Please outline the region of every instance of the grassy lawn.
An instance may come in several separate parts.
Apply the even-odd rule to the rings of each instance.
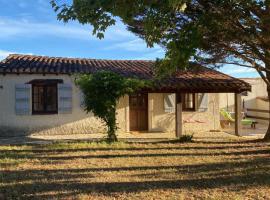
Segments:
[[[270,143],[245,141],[237,139],[230,139],[214,140],[210,137],[204,140],[197,140],[192,143],[154,143],[150,144],[138,143],[120,143],[114,144],[78,142],[74,143],[59,143],[44,145],[6,146],[0,146],[0,199],[141,199],[229,199],[270,199]]]

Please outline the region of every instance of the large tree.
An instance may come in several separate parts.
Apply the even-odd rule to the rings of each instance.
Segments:
[[[53,0],[52,5],[55,10],[58,14],[58,19],[67,22],[70,20],[77,20],[83,24],[89,24],[93,26],[93,33],[102,38],[104,33],[108,27],[115,24],[117,19],[121,19],[123,23],[127,25],[128,30],[134,33],[146,41],[150,47],[156,44],[162,45],[166,51],[165,58],[158,63],[159,68],[159,72],[171,72],[179,68],[185,69],[189,67],[188,64],[191,60],[196,63],[210,67],[219,67],[224,64],[252,68],[258,72],[267,85],[268,95],[270,97],[270,0],[161,0],[73,0],[69,5],[67,1],[58,2]],[[270,140],[270,126],[264,138]]]

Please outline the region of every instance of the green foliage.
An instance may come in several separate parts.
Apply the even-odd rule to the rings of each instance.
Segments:
[[[178,140],[178,141],[183,143],[188,142],[192,142],[193,140],[193,134],[191,135],[182,135]]]
[[[265,70],[266,65],[270,66],[270,48],[269,44],[270,38],[270,30],[266,27],[269,27],[270,8],[269,1],[257,0],[250,0],[234,1],[222,0],[218,1],[214,0],[201,1],[179,0],[165,0],[161,1],[155,0],[148,1],[114,0],[73,0],[73,3],[69,5],[65,4],[58,5],[56,1],[52,0],[52,5],[58,15],[58,19],[67,22],[70,20],[77,20],[83,24],[91,24],[93,27],[93,34],[100,38],[104,37],[104,33],[108,27],[115,24],[117,17],[121,19],[127,26],[129,30],[145,40],[150,47],[157,43],[166,49],[166,56],[164,60],[159,60],[158,67],[165,68],[157,71],[163,73],[174,71],[180,68],[183,69],[189,68],[189,60],[212,67],[217,67],[227,63],[256,68],[259,71],[265,72],[270,74],[270,70]],[[269,80],[264,78],[265,81],[270,85]],[[265,73],[260,73],[263,78]]]
[[[114,0],[73,0],[73,3],[69,5],[65,4],[59,5],[53,0],[52,5],[58,14],[58,19],[66,22],[70,20],[77,20],[83,24],[90,24],[94,27],[93,34],[103,38],[103,34],[109,26],[114,25],[118,16],[126,25],[129,30],[145,40],[150,47],[156,44],[162,45],[166,50],[166,58],[165,62],[166,66],[170,65],[173,69],[182,68],[187,68],[190,60],[209,65],[217,65],[226,62],[235,62],[239,64],[248,64],[252,67],[255,61],[257,66],[264,66],[260,63],[266,62],[265,56],[269,56],[269,36],[270,30],[266,27],[269,27],[270,5],[269,1],[259,0],[250,0],[234,1],[222,0],[218,1],[214,0],[201,1],[179,0],[165,0],[161,1],[155,0],[148,1]]]
[[[116,108],[118,100],[124,95],[133,93],[142,88],[151,86],[149,82],[140,80],[135,78],[126,78],[122,76],[112,72],[106,71],[100,71],[93,74],[89,74],[79,75],[76,79],[76,83],[82,91],[84,95],[84,107],[87,112],[92,112],[96,116],[105,122],[108,129],[107,131],[108,135],[108,141],[111,142],[118,141],[115,133],[117,128],[116,119]]]

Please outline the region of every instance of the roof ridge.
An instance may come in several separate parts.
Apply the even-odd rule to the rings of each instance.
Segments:
[[[134,62],[156,62],[153,60],[142,60],[134,59],[136,60],[130,59],[106,59],[92,58],[88,58],[72,57],[55,56],[38,55],[35,55],[25,54],[11,53],[13,54],[9,54],[7,58],[11,58],[15,56],[24,57],[32,57],[54,59],[72,60],[86,60],[103,61],[111,61]]]

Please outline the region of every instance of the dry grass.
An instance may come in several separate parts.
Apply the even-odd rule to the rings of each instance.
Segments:
[[[244,199],[270,199],[270,156],[269,143],[255,142],[240,140],[230,137],[223,137],[219,140],[211,135],[211,137],[197,138],[196,142],[183,144],[177,143],[134,144],[120,143],[110,145],[103,143],[59,143],[48,145],[10,146],[0,146],[0,199],[141,199]]]

